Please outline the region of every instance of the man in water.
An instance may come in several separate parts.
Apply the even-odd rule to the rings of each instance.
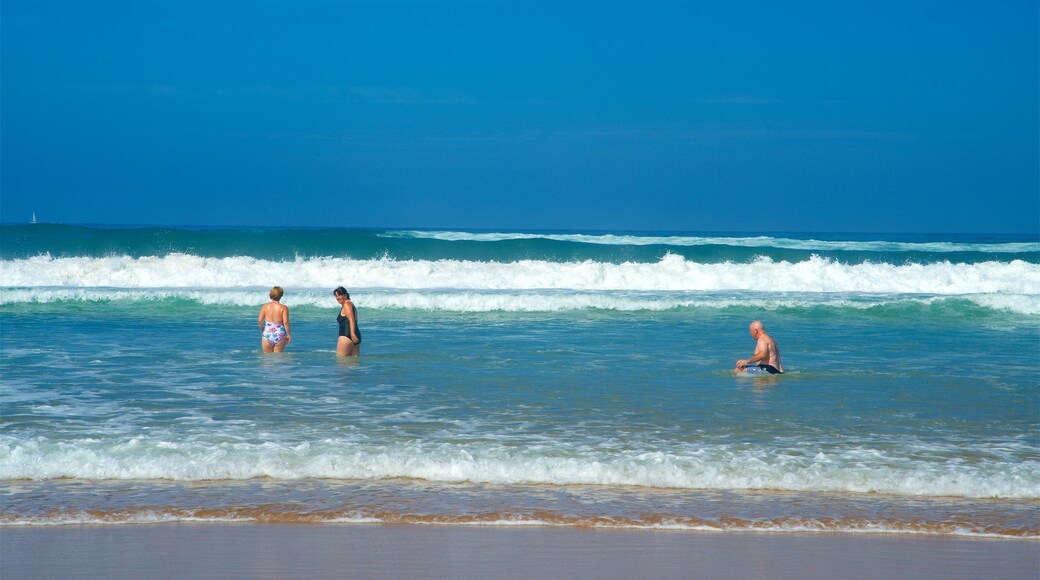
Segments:
[[[753,357],[736,361],[735,374],[751,372],[767,372],[771,374],[783,374],[783,369],[778,346],[775,340],[764,331],[762,322],[756,320],[749,325],[749,333],[757,342]]]

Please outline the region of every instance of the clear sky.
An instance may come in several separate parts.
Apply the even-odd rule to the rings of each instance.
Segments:
[[[73,223],[620,230],[1033,233],[1040,231],[1040,17],[1037,0],[748,2],[368,0],[364,1],[2,0],[0,220]]]

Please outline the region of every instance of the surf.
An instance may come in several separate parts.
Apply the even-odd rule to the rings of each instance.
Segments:
[[[1014,441],[975,442],[976,450],[994,458],[971,466],[955,459],[906,460],[920,451],[910,446],[900,449],[847,446],[806,454],[764,446],[709,444],[659,450],[659,446],[621,450],[558,441],[522,448],[503,443],[462,444],[443,441],[380,443],[331,438],[311,441],[245,441],[229,433],[216,437],[199,433],[183,433],[174,440],[151,435],[115,439],[101,435],[78,441],[51,441],[43,437],[17,441],[8,438],[0,443],[0,479],[45,481],[54,479],[199,481],[272,479],[279,480],[324,479],[369,480],[409,479],[443,483],[628,486],[684,490],[766,490],[896,494],[901,496],[1025,499],[1040,499],[1040,462],[1020,458],[1027,450]],[[955,444],[944,450],[933,445],[928,451],[938,456],[959,452]]]
[[[185,254],[134,258],[129,256],[59,258],[42,256],[0,262],[0,287],[222,288],[261,287],[277,283],[287,288],[333,288],[345,283],[353,288],[496,290],[540,290],[559,289],[605,291],[750,291],[961,295],[990,293],[1040,295],[1040,265],[1014,259],[1009,262],[903,264],[875,263],[847,264],[816,256],[798,263],[761,258],[747,263],[698,263],[670,253],[653,263],[614,263],[590,261],[560,263],[535,260],[496,262],[460,260],[399,260],[388,258],[366,260],[326,257],[276,261],[247,257],[211,258]]]
[[[890,294],[775,293],[767,295],[748,291],[728,292],[654,292],[555,290],[459,290],[445,289],[409,290],[375,288],[360,290],[354,302],[367,311],[402,311],[440,313],[556,313],[592,311],[616,312],[731,311],[799,313],[838,316],[859,315],[881,317],[941,315],[970,317],[1004,313],[1029,316],[1040,315],[1040,295],[986,293],[948,296],[911,294]],[[268,289],[260,286],[250,288],[84,288],[53,287],[9,288],[0,294],[0,307],[59,308],[65,307],[108,308],[115,306],[146,309],[156,315],[173,314],[195,307],[212,309],[211,315],[218,315],[225,306],[254,310]],[[283,301],[303,315],[322,315],[330,308],[326,289],[294,289]]]

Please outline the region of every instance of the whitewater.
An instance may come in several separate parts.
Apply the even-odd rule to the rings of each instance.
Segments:
[[[347,277],[355,288],[443,288],[503,290],[546,289],[664,291],[767,290],[777,292],[856,292],[954,294],[987,293],[1037,294],[1040,283],[1040,265],[1017,260],[1009,262],[909,264],[870,263],[850,265],[816,257],[798,263],[778,262],[764,257],[747,264],[700,264],[669,253],[657,263],[626,263],[521,261],[508,263],[447,260],[432,261],[379,259],[312,258],[278,262],[247,257],[215,258],[176,254],[159,257],[54,258],[47,256],[4,262],[0,271],[0,285],[7,287],[56,286],[142,288],[169,287],[226,287],[261,286],[276,278],[286,286],[308,288],[334,287]]]

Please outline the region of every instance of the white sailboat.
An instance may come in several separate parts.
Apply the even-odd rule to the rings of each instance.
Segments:
[[[35,212],[33,212],[32,215],[32,219],[31,223],[33,224],[37,224],[37,220]]]

